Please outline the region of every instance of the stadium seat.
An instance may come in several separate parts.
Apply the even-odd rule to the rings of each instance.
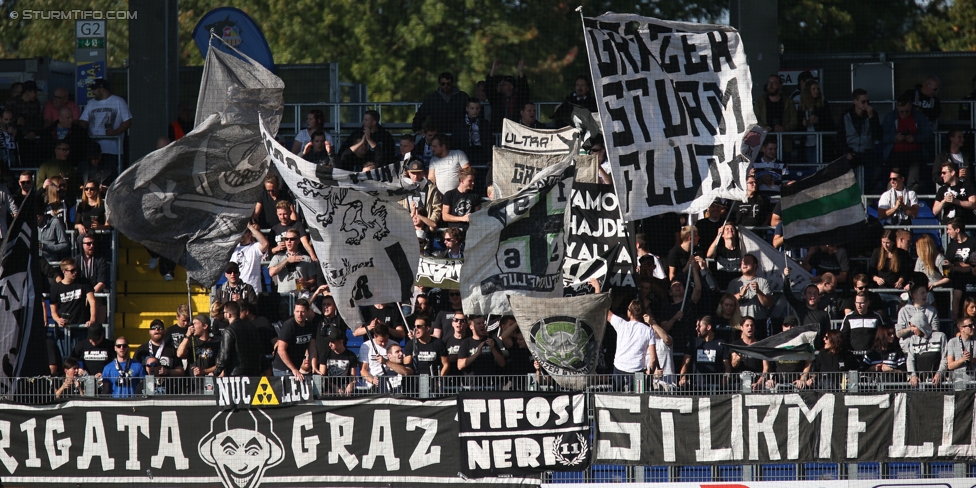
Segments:
[[[763,481],[789,481],[797,479],[797,468],[795,464],[763,464],[760,468],[760,476]]]
[[[803,479],[808,480],[834,480],[839,479],[839,466],[835,463],[803,463]]]
[[[863,462],[856,464],[858,472],[858,479],[881,479],[881,467],[879,462]]]
[[[669,482],[669,466],[650,466],[645,468],[644,477],[646,482]]]
[[[591,478],[588,482],[599,483],[619,483],[628,481],[627,467],[618,465],[591,465],[590,470]]]
[[[954,477],[954,463],[950,462],[930,462],[930,477],[937,478],[950,478]]]
[[[682,466],[679,468],[678,479],[679,482],[708,482],[712,481],[712,474],[710,466]]]
[[[743,477],[742,473],[743,469],[741,465],[720,465],[718,468],[718,479],[714,481],[742,481]]]
[[[915,462],[887,462],[888,474],[888,478],[901,479],[916,479],[921,478],[922,470],[921,463]]]

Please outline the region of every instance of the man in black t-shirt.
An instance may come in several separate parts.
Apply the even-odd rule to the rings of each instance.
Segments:
[[[245,301],[239,301],[240,319],[249,323],[254,329],[258,338],[259,344],[258,349],[262,356],[262,361],[261,370],[264,371],[270,368],[278,335],[277,331],[267,318],[257,315],[253,304]]]
[[[457,364],[460,350],[464,342],[469,336],[468,320],[461,310],[451,313],[451,332],[446,336],[446,340],[442,339],[445,344],[448,356],[448,361],[450,369],[447,374],[454,375],[459,373]]]
[[[457,188],[446,192],[443,197],[441,218],[448,227],[459,227],[466,230],[469,224],[469,215],[480,208],[479,202],[480,196],[474,191],[475,181],[475,170],[468,165],[459,170],[459,183]]]
[[[91,375],[100,377],[103,369],[114,357],[114,345],[112,341],[108,341],[104,339],[104,329],[101,327],[92,327],[87,330],[87,340],[76,343],[70,355],[71,358],[83,362],[84,369]]]
[[[688,373],[703,374],[732,373],[730,350],[724,347],[720,340],[715,337],[712,316],[706,315],[699,319],[696,328],[697,337],[687,346],[683,358],[683,363],[680,370],[681,377],[679,381],[679,386],[683,387],[691,382]],[[699,377],[704,384],[715,384],[717,377]]]
[[[414,320],[414,340],[407,340],[404,349],[404,365],[413,366],[417,375],[446,376],[449,371],[449,360],[446,346],[440,339],[432,337],[430,331],[430,321],[423,317],[419,317]]]
[[[454,333],[453,324],[453,319],[456,313],[462,312],[462,303],[460,290],[447,290],[448,300],[447,307],[436,314],[432,323],[432,335],[445,340]],[[465,329],[468,327],[465,322]]]
[[[765,379],[762,375],[770,372],[772,368],[770,362],[742,355],[732,351],[730,356],[732,369],[733,373],[750,372],[757,373],[754,377],[752,388],[755,390],[761,388]],[[757,342],[755,331],[755,319],[749,316],[745,316],[742,321],[741,328],[741,337],[732,343],[734,345],[743,346],[747,346]]]
[[[390,303],[386,304],[377,304],[360,308],[363,317],[364,323],[370,324],[375,320],[387,326],[391,338],[397,341],[407,336],[402,317],[402,313],[397,303]],[[366,334],[367,330],[365,327],[361,327],[354,331],[354,336],[361,336]]]
[[[976,195],[970,179],[960,181],[958,177],[958,165],[953,161],[947,161],[942,164],[941,173],[944,183],[938,188],[932,208],[933,214],[939,216],[940,223],[947,224],[951,219],[959,218],[965,224],[973,221],[973,211],[976,207]]]
[[[349,328],[337,311],[334,297],[330,295],[325,295],[322,301],[322,315],[316,317],[316,344],[321,345],[323,350],[330,340],[328,337],[335,335],[342,337],[346,337]],[[313,357],[313,369],[317,370],[317,368]],[[324,351],[319,351],[320,356]]]
[[[149,340],[136,349],[133,358],[136,361],[144,364],[146,358],[151,356],[159,359],[160,368],[153,374],[157,376],[184,376],[184,370],[182,362],[178,360],[177,352],[177,348],[165,341],[163,333],[164,325],[162,320],[156,319],[151,322],[149,329]]]
[[[352,394],[355,383],[356,369],[359,364],[357,355],[345,347],[346,338],[344,333],[339,333],[337,329],[333,329],[330,334],[317,340],[317,344],[321,342],[322,346],[318,348],[317,354],[313,361],[313,368],[318,375],[332,377],[324,382],[329,392],[343,396],[348,396]],[[323,346],[328,343],[328,347]]]
[[[209,318],[203,315],[194,317],[180,346],[177,351],[178,357],[185,359],[189,362],[187,372],[189,376],[205,376],[213,372],[216,368],[216,361],[220,348],[220,341],[210,334]]]
[[[64,277],[61,282],[52,284],[50,294],[50,307],[52,317],[57,325],[61,327],[84,324],[88,328],[94,324],[94,318],[96,314],[94,292],[90,284],[85,281],[79,279],[79,270],[74,258],[66,258],[60,262],[60,267]]]
[[[502,374],[506,365],[506,361],[501,351],[502,347],[499,340],[489,336],[483,316],[471,315],[468,319],[472,336],[462,342],[458,352],[458,368],[464,375],[476,375],[481,376]]]
[[[314,328],[307,324],[306,318],[310,304],[305,299],[298,299],[295,304],[292,318],[285,321],[281,326],[278,332],[273,369],[275,376],[294,376],[300,381],[304,381],[304,376],[299,370],[308,349],[315,350]]]
[[[769,225],[770,213],[772,209],[772,205],[767,197],[757,192],[756,181],[754,174],[747,177],[747,202],[734,202],[730,218],[736,225],[753,226],[764,226]]]
[[[976,276],[973,272],[973,268],[976,267],[976,240],[970,238],[964,229],[963,220],[957,218],[949,221],[946,230],[949,241],[946,247],[945,257],[950,271],[949,276],[953,293],[952,305],[954,318],[959,316],[959,311],[964,292],[971,291],[976,283]]]

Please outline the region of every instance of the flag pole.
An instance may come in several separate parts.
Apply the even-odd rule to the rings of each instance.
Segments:
[[[691,233],[691,244],[689,250],[690,255],[689,256],[688,271],[685,284],[685,289],[680,310],[684,311],[685,304],[688,296],[688,292],[692,277],[692,262],[695,256],[694,254],[695,230],[695,226],[691,224],[692,213],[688,213],[688,220]]]
[[[187,290],[188,304],[189,318],[192,325],[193,309],[193,305],[191,291],[190,278],[188,272],[187,275],[186,284]],[[195,342],[191,336],[190,341],[192,349],[192,353],[194,364],[197,360],[197,355],[196,351]]]

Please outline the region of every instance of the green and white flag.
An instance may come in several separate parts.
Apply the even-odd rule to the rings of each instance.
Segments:
[[[790,248],[808,247],[829,244],[844,244],[857,238],[866,218],[866,214],[861,198],[861,190],[847,161],[843,159],[832,163],[807,178],[782,187],[781,194],[783,233],[786,246]]]
[[[749,345],[741,345],[725,344],[726,347],[739,354],[758,359],[776,362],[780,361],[809,360],[814,360],[814,342],[819,330],[819,324],[810,324],[790,329]]]
[[[599,349],[605,330],[607,311],[610,306],[610,293],[602,293],[567,298],[541,299],[513,295],[509,297],[511,308],[530,352],[539,362],[541,366],[562,387],[581,390],[586,387],[586,375],[593,373],[599,359]]]

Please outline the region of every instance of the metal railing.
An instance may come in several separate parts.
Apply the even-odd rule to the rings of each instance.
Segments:
[[[306,379],[315,398],[355,397],[382,394],[393,394],[413,398],[426,399],[452,396],[464,391],[584,391],[592,393],[617,393],[694,396],[725,394],[764,394],[804,391],[852,393],[931,390],[946,391],[976,390],[976,379],[962,369],[937,375],[932,372],[918,372],[918,384],[912,385],[912,373],[901,371],[896,372],[780,373],[745,372],[724,374],[648,375],[640,373],[629,375],[591,375],[571,378],[584,380],[582,389],[561,387],[556,378],[546,375],[449,376],[443,377],[423,375],[405,376],[379,376],[377,384],[368,382],[361,376],[338,377],[334,376],[307,375]],[[68,399],[74,396],[111,398],[110,388],[102,380],[91,375],[83,375],[76,378],[78,388],[58,397],[54,394],[67,380],[57,377],[15,378],[12,384],[16,385],[15,393],[0,393],[0,401],[23,403],[46,403]],[[134,397],[176,396],[183,397],[210,397],[215,395],[214,376],[168,377],[146,376],[135,387]]]

